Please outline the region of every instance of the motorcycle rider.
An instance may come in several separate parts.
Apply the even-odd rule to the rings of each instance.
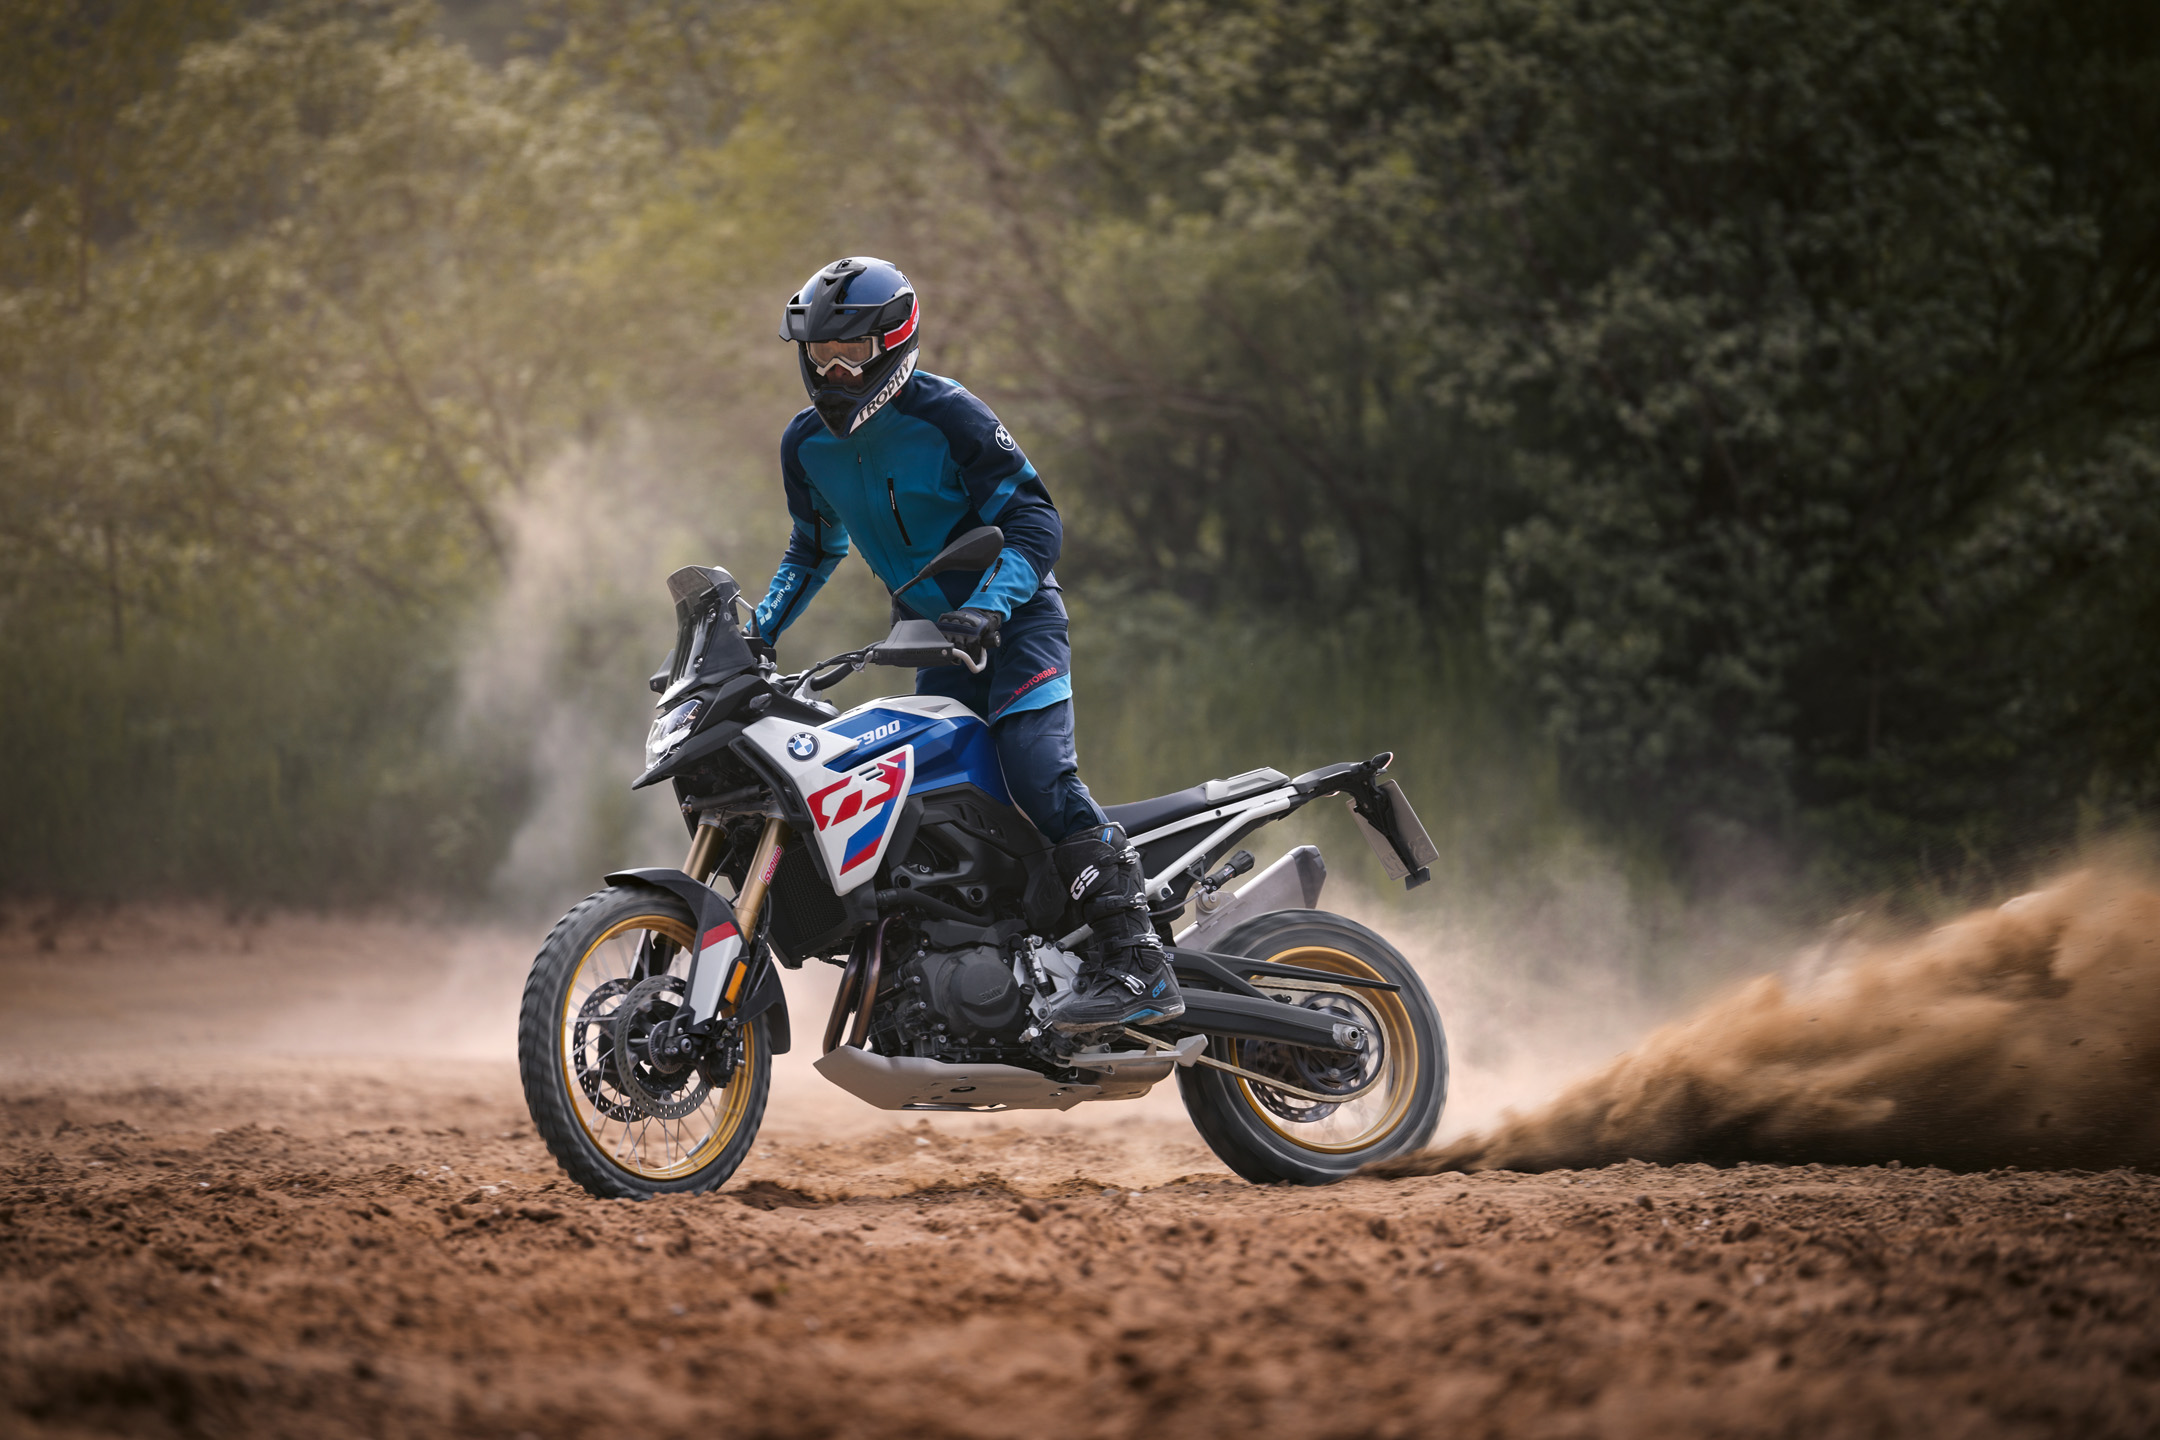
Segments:
[[[1062,548],[1062,522],[1039,475],[994,413],[959,383],[918,369],[920,305],[913,285],[898,268],[881,259],[849,256],[822,267],[785,303],[780,337],[796,344],[801,377],[811,402],[784,430],[781,445],[782,479],[793,526],[786,552],[754,619],[758,638],[771,646],[804,609],[854,544],[894,597],[895,614],[930,619],[958,646],[981,649],[989,658],[980,675],[954,664],[918,670],[916,692],[958,699],[989,721],[1008,787],[1018,805],[1054,845],[1056,870],[1093,934],[1075,983],[1052,1006],[1051,1023],[1066,1032],[1179,1016],[1186,1008],[1147,909],[1140,856],[1092,798],[1077,772],[1067,616],[1052,568]],[[986,570],[942,574],[896,590],[960,533],[994,522],[1004,532],[1005,546]]]

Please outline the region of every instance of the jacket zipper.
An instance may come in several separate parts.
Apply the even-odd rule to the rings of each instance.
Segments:
[[[891,476],[887,480],[888,498],[892,515],[898,528],[901,539],[904,545],[912,546],[912,542],[906,529],[897,500],[895,481]]]

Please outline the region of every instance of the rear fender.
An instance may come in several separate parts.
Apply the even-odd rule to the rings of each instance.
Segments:
[[[1430,867],[1440,856],[1397,781],[1377,778],[1392,764],[1393,752],[1383,752],[1366,761],[1335,763],[1294,778],[1290,783],[1305,800],[1328,794],[1342,794],[1349,800],[1356,823],[1391,878],[1404,880],[1406,889],[1414,889],[1430,880]]]
[[[766,950],[749,954],[727,899],[679,869],[647,868],[609,873],[604,879],[612,886],[642,885],[662,890],[682,899],[694,915],[695,933],[687,989],[693,1024],[713,1019],[732,983],[738,962],[750,968],[740,987],[735,1017],[746,1021],[771,1010],[767,1032],[773,1053],[786,1053],[791,1044],[791,1033],[784,991]]]

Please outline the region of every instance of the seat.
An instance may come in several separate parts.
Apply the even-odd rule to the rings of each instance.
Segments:
[[[1210,808],[1214,804],[1205,798],[1204,786],[1195,787],[1154,798],[1126,804],[1105,806],[1103,810],[1111,821],[1123,827],[1129,837],[1140,835],[1174,821]]]
[[[1234,800],[1288,783],[1288,777],[1271,768],[1262,768],[1224,779],[1211,780],[1197,786],[1151,799],[1104,807],[1108,819],[1124,828],[1129,837],[1137,837]]]

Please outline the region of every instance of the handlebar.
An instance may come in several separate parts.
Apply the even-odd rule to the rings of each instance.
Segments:
[[[821,692],[833,687],[862,668],[864,651],[855,651],[834,656],[792,674],[774,674],[771,682],[787,694],[799,696],[806,691]]]
[[[835,686],[872,663],[880,646],[874,645],[858,650],[839,654],[817,663],[796,674],[775,676],[775,682],[793,694],[800,694],[806,689],[814,693],[820,693]],[[988,664],[987,654],[980,657],[958,646],[949,646],[941,653],[946,662],[960,665],[973,674],[981,674]]]

